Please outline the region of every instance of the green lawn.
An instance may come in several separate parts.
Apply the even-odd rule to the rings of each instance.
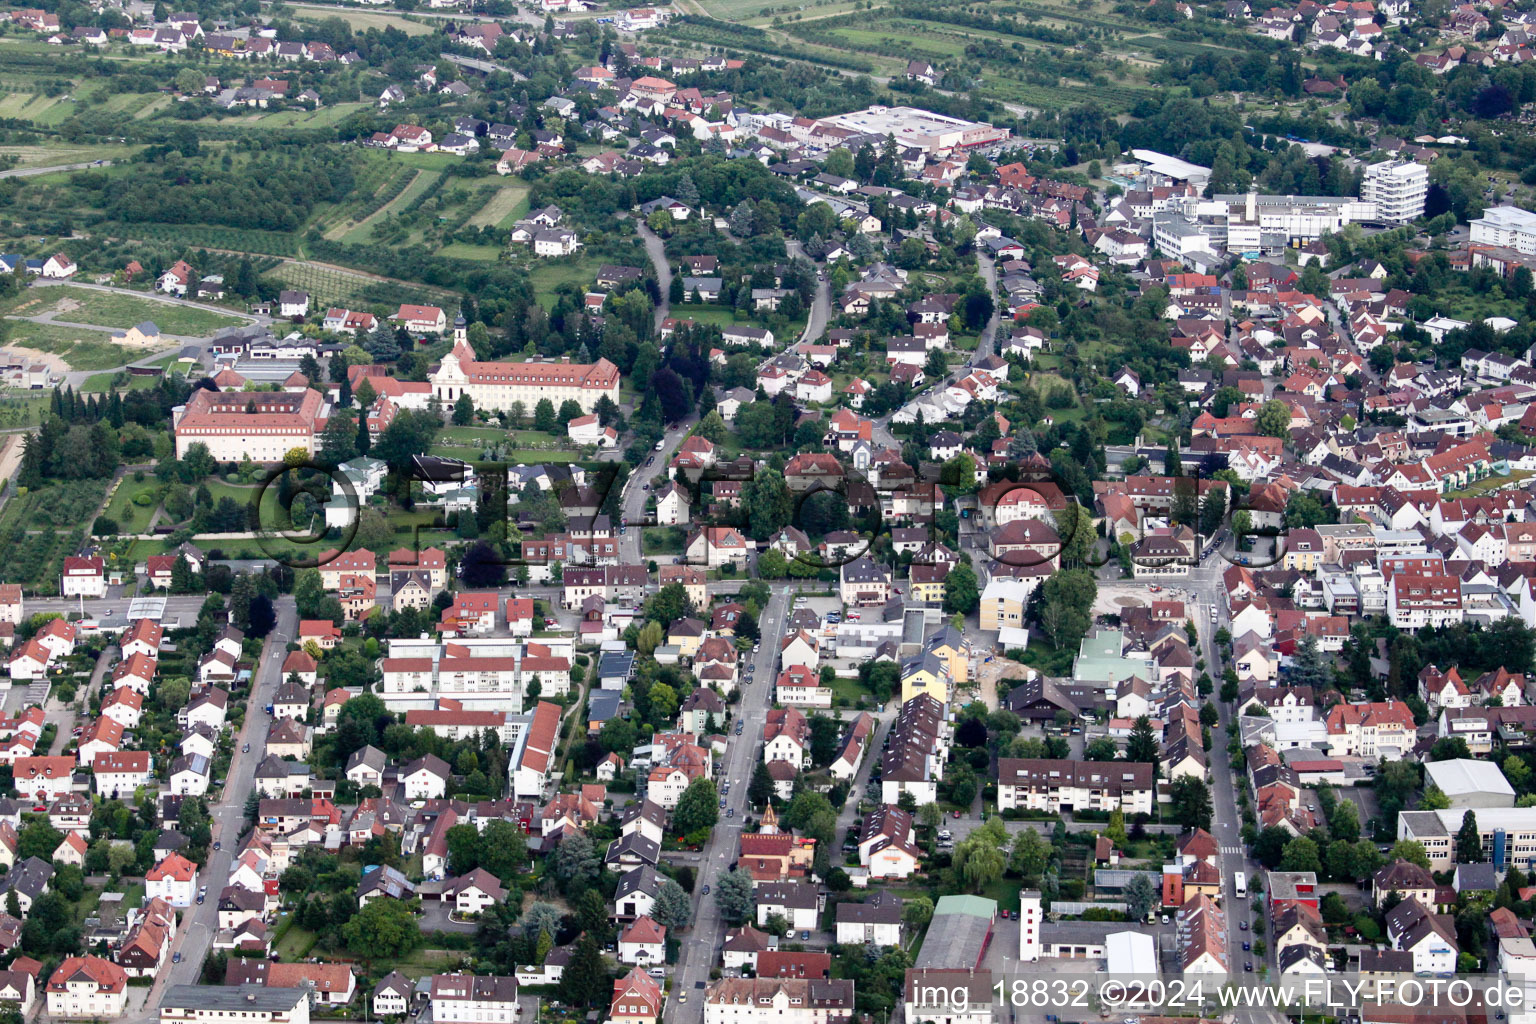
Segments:
[[[150,519],[158,503],[155,499],[161,485],[157,478],[147,472],[143,481],[136,481],[131,474],[124,477],[109,502],[106,514],[118,522],[121,531],[127,533],[147,532]],[[148,500],[149,504],[137,504],[134,499],[142,495]]]
[[[95,374],[87,378],[79,389],[83,392],[107,392],[115,388],[120,391],[142,390],[152,388],[157,382],[156,378],[144,376],[131,376],[124,372],[114,373],[113,372]]]
[[[1503,487],[1517,486],[1520,482],[1535,475],[1530,471],[1514,470],[1505,476],[1490,476],[1475,482],[1466,488],[1446,493],[1445,498],[1450,499],[1479,496]]]
[[[451,243],[438,250],[438,255],[449,258],[490,262],[494,262],[501,256],[503,251],[499,246],[491,245],[475,245],[464,243]]]
[[[438,437],[439,441],[478,445],[491,444],[507,441],[509,432],[497,427],[449,426],[440,431]]]
[[[28,300],[17,308],[29,315],[52,311],[62,320],[97,325],[111,329],[126,328],[146,320],[152,321],[166,334],[194,336],[206,336],[221,328],[237,326],[245,322],[242,318],[212,310],[173,304],[136,296],[67,286],[37,289]]]
[[[274,949],[284,962],[294,962],[307,956],[319,937],[315,934],[290,923]]]
[[[860,685],[857,679],[845,678],[840,676],[835,678],[831,688],[833,692],[834,702],[842,702],[849,706],[857,706],[861,699],[870,705],[876,704],[874,696],[868,688]]]
[[[686,531],[679,527],[657,527],[645,529],[643,533],[643,551],[647,554],[682,554]]]
[[[530,281],[540,302],[547,306],[553,303],[555,290],[562,284],[573,284],[585,289],[592,284],[598,268],[604,261],[596,257],[577,257],[573,260],[568,257],[556,262],[537,260],[529,271]]]

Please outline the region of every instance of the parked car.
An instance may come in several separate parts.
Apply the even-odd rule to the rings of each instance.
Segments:
[[[701,894],[704,895],[709,895],[711,890],[710,886],[706,884],[702,887]]]

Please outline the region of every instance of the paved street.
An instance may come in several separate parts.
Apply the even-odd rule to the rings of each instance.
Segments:
[[[722,817],[703,850],[695,885],[695,919],[691,932],[682,944],[679,960],[674,969],[666,1014],[669,1024],[699,1024],[703,1017],[702,991],[723,943],[726,927],[713,897],[701,895],[703,886],[714,886],[736,858],[742,822],[747,812],[747,791],[754,759],[758,756],[777,656],[778,639],[782,637],[792,601],[790,588],[776,586],[760,620],[762,648],[750,659],[755,671],[742,686],[741,703],[734,709],[735,721],[746,725],[741,735],[732,734],[719,779],[731,783],[731,791],[726,797],[726,808],[735,812],[733,817]]]
[[[636,217],[635,224],[656,275],[660,299],[654,310],[654,328],[659,330],[663,321],[670,315],[670,302],[669,295],[672,276],[670,265],[665,253],[664,242],[645,223],[643,219]]]
[[[142,1024],[159,1019],[154,1010],[163,991],[171,985],[196,983],[217,928],[217,894],[222,890],[240,837],[245,804],[253,791],[255,767],[262,758],[271,718],[264,709],[276,694],[287,642],[296,636],[298,624],[295,604],[291,596],[282,596],[276,604],[277,622],[265,645],[255,675],[242,729],[234,740],[234,751],[221,801],[209,807],[214,840],[222,844],[221,850],[211,850],[197,881],[208,888],[207,901],[183,911],[172,954],[180,953],[183,962],[169,965],[160,971],[145,1003],[146,1017],[127,1024]],[[241,752],[246,743],[250,752]]]
[[[697,420],[696,412],[665,433],[662,450],[653,452],[648,458],[653,461],[635,467],[627,478],[621,500],[622,524],[627,528],[620,538],[620,556],[623,564],[634,565],[643,564],[641,544],[647,496],[646,483],[665,480],[666,466],[677,446],[688,434]]]

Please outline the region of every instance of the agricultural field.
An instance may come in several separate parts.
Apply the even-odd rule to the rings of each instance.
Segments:
[[[72,323],[90,324],[113,329],[122,329],[147,320],[155,323],[164,334],[202,337],[222,328],[236,326],[246,322],[244,318],[204,309],[118,293],[65,286],[31,289],[25,301],[11,310],[13,314],[37,315],[52,312],[56,319]]]
[[[437,30],[436,26],[395,14],[345,9],[302,12],[294,14],[298,20],[318,23],[333,18],[340,18],[356,31],[365,31],[371,28],[382,31],[388,28],[394,28],[410,36],[428,34]]]
[[[416,170],[408,178],[403,189],[391,200],[368,215],[339,237],[340,241],[347,244],[365,244],[375,240],[375,229],[379,227],[388,228],[396,217],[422,198],[437,185],[441,173],[433,170]]]
[[[74,112],[74,104],[62,96],[49,96],[28,91],[6,91],[0,94],[0,118],[20,120],[29,120],[41,125],[51,125],[63,120]]]
[[[303,262],[284,261],[264,276],[280,283],[309,292],[317,306],[337,305],[362,308],[377,305],[397,305],[403,302],[418,302],[430,300],[445,302],[453,301],[451,294],[440,289],[375,279],[360,273],[351,273],[338,268]]]
[[[469,226],[508,228],[527,213],[529,188],[524,184],[519,183],[498,186],[483,205],[467,219]]]
[[[496,261],[501,255],[503,250],[500,246],[476,245],[464,243],[451,243],[438,250],[438,255],[445,257],[457,259],[485,261]]]
[[[723,21],[736,22],[749,22],[766,19],[776,13],[792,11],[808,20],[833,14],[846,13],[854,8],[853,3],[830,0],[812,4],[786,3],[780,0],[699,0],[697,5],[705,14]]]
[[[371,104],[359,103],[342,103],[313,110],[300,109],[277,111],[242,122],[261,129],[278,128],[320,128],[331,127],[359,111],[371,108]]]
[[[140,151],[142,147],[126,145],[74,146],[65,144],[43,146],[21,145],[0,145],[0,159],[16,158],[15,166],[21,168],[47,167],[102,160],[121,159]]]

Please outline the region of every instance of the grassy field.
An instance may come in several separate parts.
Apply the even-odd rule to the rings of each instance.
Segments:
[[[499,258],[503,251],[499,246],[489,245],[475,245],[464,243],[452,243],[439,249],[437,255],[457,259],[493,262]]]
[[[41,146],[6,145],[0,147],[0,157],[15,156],[18,161],[17,166],[22,168],[43,167],[99,160],[124,158],[137,152],[143,147],[124,145],[108,145],[88,147],[61,144]]]
[[[97,325],[107,328],[125,328],[146,320],[153,321],[165,334],[203,336],[225,327],[238,326],[244,319],[210,310],[162,302],[130,295],[64,286],[32,290],[27,299],[12,311],[33,315],[54,310],[62,320]]]
[[[25,321],[11,320],[7,344],[12,347],[23,347],[57,356],[66,362],[72,370],[103,370],[127,364],[146,354],[145,350],[128,348],[110,343],[106,333]]]
[[[799,14],[803,5],[785,3],[773,0],[700,0],[699,6],[710,16],[724,21],[739,22],[763,16],[775,9],[794,10]],[[809,14],[813,11],[819,12],[821,6],[844,6],[842,5],[827,4],[825,5],[804,5],[804,12]]]
[[[376,28],[382,31],[387,28],[395,28],[410,36],[428,34],[436,30],[434,26],[391,14],[340,9],[332,11],[318,12],[304,12],[296,14],[297,20],[319,22],[338,16],[356,31],[365,31],[370,28]]]
[[[274,112],[254,119],[250,124],[264,129],[277,127],[308,128],[330,127],[359,111],[371,108],[371,104],[359,102],[355,103],[343,103],[314,110],[287,110]]]
[[[127,375],[124,382],[114,385],[118,375],[109,371],[92,375],[85,380],[79,390],[83,392],[108,392],[115,387],[120,391],[144,390],[153,388],[157,382],[157,377]]]
[[[536,261],[529,274],[530,280],[539,301],[547,306],[553,302],[555,291],[560,285],[570,283],[584,288],[592,283],[598,268],[604,262],[598,257],[578,257],[574,262],[551,262],[547,260]]]
[[[498,188],[488,201],[468,219],[467,223],[474,227],[491,226],[501,227],[510,223],[527,212],[529,187],[521,183],[506,185]]]

